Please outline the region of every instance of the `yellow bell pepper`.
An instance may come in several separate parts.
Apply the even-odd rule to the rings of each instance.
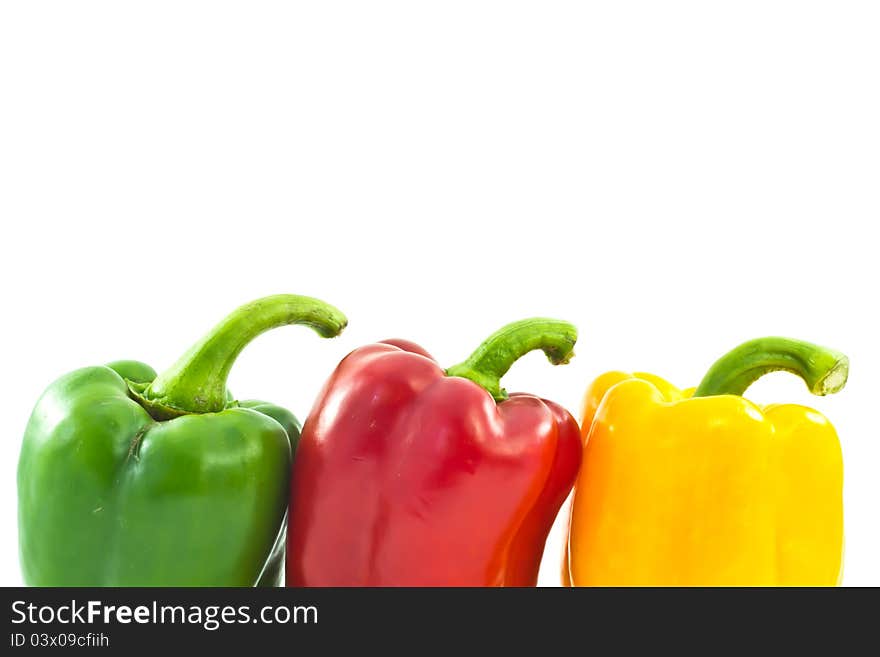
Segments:
[[[716,362],[696,389],[681,391],[659,377],[641,373],[609,372],[596,379],[585,397],[582,430],[586,448],[572,503],[563,579],[565,585],[713,586],[718,585],[839,585],[843,552],[842,459],[838,436],[829,421],[814,409],[788,404],[759,407],[741,396],[752,383],[768,371],[787,370],[803,378],[812,393],[822,395],[839,391],[847,381],[848,359],[840,353],[805,342],[782,338],[764,338],[744,343]]]

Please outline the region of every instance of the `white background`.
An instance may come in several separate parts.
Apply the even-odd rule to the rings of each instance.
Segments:
[[[835,398],[811,398],[797,379],[775,373],[748,391],[755,402],[790,401],[813,405],[831,418],[840,433],[846,464],[846,585],[880,584],[880,436],[878,430],[878,241],[874,227],[880,215],[880,7],[874,2],[448,2],[198,3],[4,2],[0,7],[0,273],[3,282],[0,473],[0,584],[18,582],[15,469],[21,435],[36,397],[54,377],[79,366],[135,357],[162,369],[223,315],[241,303],[274,292],[319,296],[345,309],[352,323],[343,337],[325,343],[299,327],[266,334],[243,353],[229,383],[238,396],[268,398],[305,416],[321,383],[344,354],[362,343],[393,336],[417,340],[447,366],[463,358],[481,339],[505,322],[533,315],[559,316],[580,326],[578,357],[567,367],[551,368],[539,354],[528,355],[507,375],[505,385],[556,399],[577,412],[582,390],[606,368],[654,371],[683,386],[695,384],[715,357],[745,339],[767,334],[791,335],[840,348],[853,360],[849,386]],[[541,583],[556,585],[562,527],[557,522],[546,552]]]

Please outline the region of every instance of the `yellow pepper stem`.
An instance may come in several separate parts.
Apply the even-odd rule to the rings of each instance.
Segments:
[[[845,355],[837,351],[800,340],[781,337],[766,337],[752,340],[744,343],[724,355],[711,366],[694,393],[694,398],[717,395],[742,395],[750,385],[762,376],[773,371],[788,371],[802,378],[812,394],[821,396],[836,393],[844,387],[848,377],[849,361]]]

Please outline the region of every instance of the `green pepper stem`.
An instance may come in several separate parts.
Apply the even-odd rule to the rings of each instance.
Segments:
[[[558,320],[541,318],[531,318],[509,324],[493,334],[480,345],[468,359],[446,370],[446,375],[466,378],[482,386],[499,402],[508,398],[507,392],[500,386],[500,380],[517,359],[531,351],[540,349],[545,353],[549,361],[555,365],[568,363],[574,355],[573,348],[577,339],[577,329],[570,323]]]
[[[820,396],[836,393],[844,387],[848,376],[849,360],[845,355],[837,351],[799,340],[781,337],[765,337],[746,342],[724,355],[711,366],[694,393],[693,397],[701,397],[726,394],[742,395],[751,384],[767,373],[780,370],[792,373],[803,379],[811,393]]]
[[[347,319],[338,309],[320,300],[303,296],[282,294],[262,298],[244,305],[235,310],[190,349],[169,369],[145,386],[129,385],[133,393],[158,420],[193,413],[207,413],[222,411],[228,404],[226,385],[229,372],[240,353],[254,338],[273,328],[294,324],[307,326],[325,338],[337,336],[347,326]]]

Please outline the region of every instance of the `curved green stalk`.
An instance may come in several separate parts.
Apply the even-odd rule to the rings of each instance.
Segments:
[[[148,384],[129,383],[132,393],[156,419],[165,419],[191,413],[208,413],[222,411],[227,405],[227,378],[234,362],[245,346],[262,333],[277,327],[294,324],[308,326],[324,338],[337,336],[347,326],[347,319],[338,309],[320,300],[304,296],[283,294],[262,298],[237,308],[188,351],[170,368]]]
[[[577,330],[572,324],[559,320],[540,318],[531,318],[509,324],[493,334],[480,345],[468,359],[447,369],[446,375],[466,378],[482,386],[498,401],[507,400],[507,394],[500,384],[500,380],[513,364],[518,359],[528,352],[539,349],[545,353],[551,363],[555,365],[568,363],[574,355],[573,348],[577,339]]]
[[[799,340],[781,337],[765,337],[746,342],[727,353],[712,365],[692,396],[699,397],[728,394],[741,396],[749,386],[762,376],[770,372],[783,370],[794,374],[803,379],[811,393],[817,395],[833,394],[842,389],[847,381],[849,361],[845,355],[837,351]]]

